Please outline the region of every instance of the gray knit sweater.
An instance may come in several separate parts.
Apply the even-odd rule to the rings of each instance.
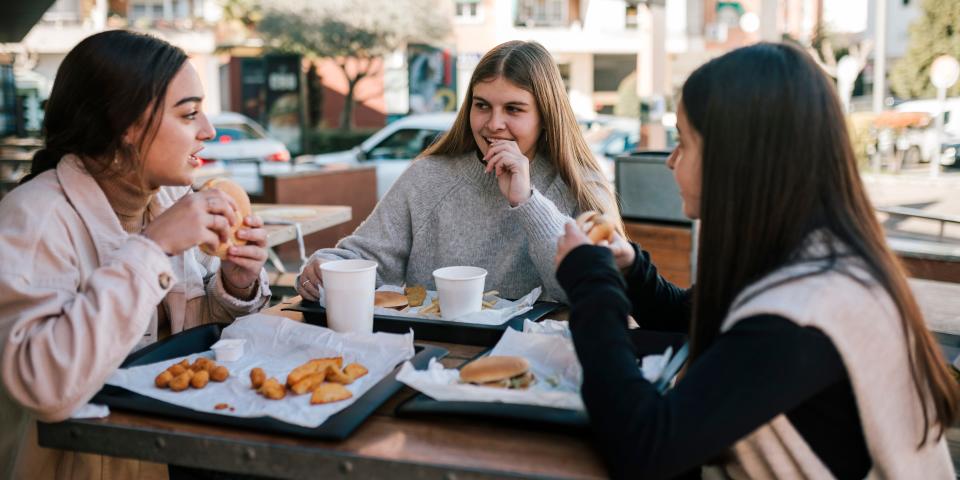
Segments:
[[[517,298],[542,285],[544,289],[543,299],[565,301],[565,296],[555,278],[554,260],[557,242],[565,223],[578,213],[576,200],[551,163],[541,155],[535,158],[530,170],[533,193],[529,200],[513,209],[499,189],[495,175],[483,172],[484,167],[473,152],[457,157],[426,157],[413,162],[394,184],[367,219],[350,235],[340,240],[335,248],[317,250],[311,258],[336,259],[368,259],[378,262],[377,284],[423,284],[429,289],[435,288],[432,272],[438,268],[457,265],[479,266],[489,271],[484,290],[497,289],[504,298]]]

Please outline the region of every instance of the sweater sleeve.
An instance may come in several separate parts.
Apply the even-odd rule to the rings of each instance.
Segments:
[[[378,202],[371,213],[352,234],[341,239],[334,248],[321,249],[312,254],[310,260],[319,259],[329,260],[358,259],[377,261],[377,284],[387,283],[401,285],[405,279],[408,259],[413,241],[413,229],[410,199],[414,198],[417,188],[415,175],[411,172],[415,166],[411,166],[394,184],[384,197]]]
[[[91,272],[84,282],[79,282],[80,275],[67,241],[51,241],[39,246],[38,250],[49,250],[50,254],[33,256],[33,272],[13,271],[0,267],[0,330],[3,334],[2,371],[3,387],[13,399],[44,421],[61,421],[94,395],[142,337],[158,305],[168,292],[174,277],[170,261],[155,243],[135,234],[121,244],[104,264]],[[6,252],[27,251],[0,240],[0,248]],[[63,238],[50,234],[47,238]]]
[[[531,197],[524,203],[512,209],[517,216],[526,234],[528,242],[528,254],[538,273],[544,287],[544,296],[550,299],[566,302],[566,295],[556,280],[554,262],[557,249],[557,241],[563,231],[563,225],[572,219],[561,212],[553,202],[534,188]]]
[[[584,371],[582,394],[595,433],[595,442],[614,478],[666,478],[695,468],[720,454],[739,439],[780,414],[789,411],[826,388],[846,378],[842,361],[829,339],[818,330],[801,327],[781,317],[761,316],[741,320],[735,327],[718,337],[710,348],[693,364],[675,388],[661,396],[641,375],[622,318],[630,307],[611,256],[605,249],[585,246],[573,250],[561,265],[558,275],[571,300],[570,323],[576,350]],[[596,268],[574,268],[591,259]]]

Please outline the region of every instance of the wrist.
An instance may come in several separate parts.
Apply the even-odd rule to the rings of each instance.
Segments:
[[[515,201],[510,201],[509,203],[511,207],[517,207],[524,204],[525,203],[532,197],[533,192],[532,188],[527,191],[527,192],[526,196],[518,201],[514,202]]]
[[[230,295],[236,298],[249,300],[252,297],[259,278],[256,278],[246,286],[237,286],[226,274],[225,276],[221,270],[221,276],[224,286],[224,290]]]

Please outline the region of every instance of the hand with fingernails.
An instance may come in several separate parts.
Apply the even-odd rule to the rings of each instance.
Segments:
[[[168,255],[177,255],[198,245],[206,245],[214,249],[222,242],[226,241],[232,233],[231,228],[236,221],[236,203],[230,196],[217,189],[208,189],[184,196],[145,226],[142,234],[153,241]],[[227,258],[220,267],[229,293],[234,294],[244,289],[248,290],[259,276],[267,257],[266,231],[260,218],[252,215],[242,220],[248,228],[238,229],[237,236],[247,241],[247,245],[231,247]]]
[[[298,278],[297,284],[295,287],[298,293],[305,299],[311,301],[319,301],[320,292],[323,287],[320,265],[330,260],[326,259],[314,258],[309,261],[303,268]]]
[[[582,245],[591,243],[589,238],[572,220],[564,225],[564,234],[558,239],[557,252],[555,258],[555,266],[559,266],[570,251]],[[620,270],[625,270],[633,265],[636,255],[632,245],[616,232],[613,236],[613,241],[602,240],[595,245],[609,248],[613,254],[615,263]]]
[[[532,192],[530,178],[530,160],[520,150],[516,141],[503,139],[493,139],[490,144],[483,158],[486,163],[485,172],[494,172],[498,180],[499,188],[512,207],[520,205],[530,198]]]

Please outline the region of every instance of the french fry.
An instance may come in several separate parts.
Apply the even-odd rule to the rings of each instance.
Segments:
[[[495,302],[486,301],[482,301],[481,303],[483,307],[489,308],[493,308],[495,304]]]
[[[368,369],[362,365],[358,363],[353,363],[346,365],[343,370],[345,374],[351,378],[352,382],[368,373]]]
[[[309,375],[289,388],[294,394],[301,395],[312,391],[323,382],[326,376],[325,372],[320,372]],[[332,367],[328,366],[328,370]]]
[[[315,389],[311,398],[311,404],[321,404],[335,402],[347,399],[352,397],[352,393],[341,384],[335,383],[324,382]]]
[[[491,291],[485,292],[481,295],[484,297],[493,296],[499,295],[499,291],[495,290],[491,290]]]
[[[286,386],[291,387],[309,375],[324,371],[328,365],[334,364],[338,369],[342,367],[343,361],[342,357],[329,357],[327,358],[313,359],[297,367],[288,374]]]
[[[325,371],[326,375],[325,382],[330,382],[342,384],[346,385],[352,383],[353,379],[348,375],[343,372],[340,368],[333,365],[328,365]]]

